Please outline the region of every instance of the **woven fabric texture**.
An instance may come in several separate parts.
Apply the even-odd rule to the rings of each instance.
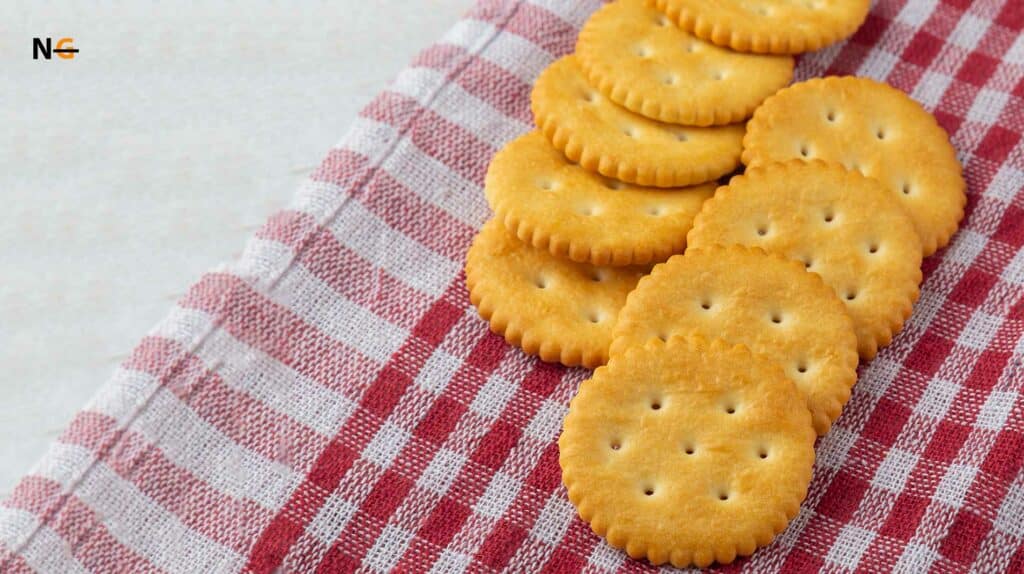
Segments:
[[[363,113],[286,210],[271,218],[250,242],[240,260],[202,278],[143,341],[0,508],[0,572],[276,572],[644,571],[651,568],[608,547],[577,518],[560,485],[556,440],[567,404],[586,372],[540,363],[492,336],[469,304],[460,268],[471,238],[489,215],[481,187],[489,159],[506,141],[531,128],[528,100],[532,80],[552,60],[572,50],[577,30],[599,3],[550,0],[483,0],[437,44],[427,49]],[[903,89],[936,114],[958,148],[969,186],[968,215],[950,247],[927,259],[921,299],[903,333],[860,372],[860,379],[842,416],[820,444],[813,483],[801,513],[772,545],[722,570],[748,571],[989,572],[1024,569],[1024,402],[1024,118],[1024,4],[1018,1],[880,0],[852,40],[799,59],[798,79],[831,73],[876,77]]]

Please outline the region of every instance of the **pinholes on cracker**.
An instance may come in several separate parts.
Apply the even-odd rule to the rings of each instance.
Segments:
[[[900,90],[866,78],[848,77],[829,77],[796,84],[767,99],[750,120],[744,142],[743,162],[751,166],[771,161],[816,158],[840,163],[849,169],[855,169],[880,181],[895,194],[914,222],[926,257],[947,244],[963,216],[966,198],[961,166],[946,133],[929,113]]]
[[[541,132],[534,131],[520,137],[506,145],[492,160],[486,177],[485,194],[498,219],[521,240],[559,256],[600,265],[628,265],[662,261],[685,248],[685,236],[702,204],[714,191],[714,183],[679,189],[644,188],[609,179],[586,170],[570,162],[548,142]]]
[[[553,145],[572,161],[591,171],[626,182],[659,187],[681,187],[713,180],[735,169],[738,163],[744,126],[735,124],[716,127],[685,127],[655,121],[630,111],[610,101],[588,83],[574,56],[570,55],[557,60],[538,77],[531,95],[531,108],[537,125]]]
[[[569,498],[594,531],[634,558],[646,558],[655,564],[669,562],[678,567],[732,562],[737,555],[747,555],[770,542],[798,512],[812,476],[815,436],[808,411],[799,393],[778,366],[743,347],[695,337],[673,337],[666,342],[655,339],[615,356],[580,387],[578,395],[572,400],[559,441],[560,463]]]
[[[856,378],[857,342],[852,323],[843,304],[819,276],[805,271],[803,264],[758,249],[735,246],[691,249],[655,267],[650,275],[642,279],[619,314],[610,351],[612,357],[652,339],[667,339],[673,335],[695,333],[746,346],[779,364],[805,397],[818,434],[826,433],[846,402]]]
[[[651,0],[654,5],[677,23],[682,28],[707,41],[742,52],[785,54],[795,54],[819,49],[852,35],[865,19],[870,7],[870,0]]]
[[[678,28],[661,12],[645,5],[644,0],[619,0],[606,5],[591,17],[580,32],[576,48],[577,60],[592,85],[614,102],[644,116],[664,122],[702,126],[727,124],[745,120],[764,99],[789,83],[792,77],[793,61],[792,57],[745,54],[731,51],[703,41]]]
[[[467,255],[466,279],[471,301],[484,319],[489,321],[491,330],[528,353],[538,355],[544,360],[571,366],[595,367],[607,361],[607,351],[616,317],[626,298],[646,269],[638,267],[603,268],[557,258],[546,252],[520,242],[493,218],[481,229]]]
[[[921,247],[912,222],[896,198],[877,181],[834,164],[794,161],[751,168],[717,191],[714,198],[705,204],[687,239],[692,247],[738,244],[758,247],[803,263],[807,270],[818,274],[836,292],[853,321],[860,356],[870,360],[900,330],[918,296],[921,277]]]

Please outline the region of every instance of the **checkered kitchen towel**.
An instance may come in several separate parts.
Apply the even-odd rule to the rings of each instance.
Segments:
[[[598,4],[550,0],[484,0],[439,43],[428,49],[361,113],[352,131],[297,193],[291,208],[271,218],[235,264],[203,277],[140,345],[0,508],[0,571],[99,572],[352,571],[640,571],[650,567],[609,548],[576,518],[560,484],[556,440],[567,403],[586,372],[539,363],[490,334],[468,303],[460,266],[472,236],[489,215],[480,189],[489,159],[503,143],[530,128],[528,97],[533,78],[553,59],[572,50],[577,29]],[[843,415],[820,444],[813,483],[800,515],[773,544],[725,571],[1024,571],[1024,297],[1024,1],[883,0],[850,42],[801,58],[797,75],[856,74],[883,79],[923,102],[949,131],[966,168],[970,200],[964,225],[950,247],[926,261],[922,297],[910,322],[892,345],[866,366]]]

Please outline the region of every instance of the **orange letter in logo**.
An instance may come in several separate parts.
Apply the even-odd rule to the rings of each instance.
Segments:
[[[74,59],[77,50],[73,50],[73,38],[60,38],[56,44],[56,51],[58,56],[63,59]]]

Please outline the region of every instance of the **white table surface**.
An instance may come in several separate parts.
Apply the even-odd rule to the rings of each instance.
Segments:
[[[142,336],[201,273],[239,254],[247,237],[270,213],[286,204],[297,184],[316,166],[326,150],[341,137],[354,115],[422,49],[437,40],[471,4],[471,0],[416,0],[309,2],[227,2],[186,9],[173,2],[54,3],[19,0],[0,4],[0,250],[0,498],[4,497]],[[75,60],[32,61],[32,36],[73,37],[80,52]]]

